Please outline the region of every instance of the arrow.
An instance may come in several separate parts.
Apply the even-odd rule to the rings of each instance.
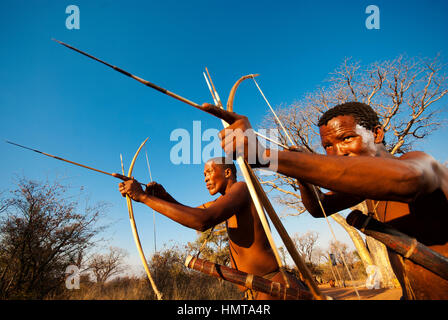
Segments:
[[[54,41],[68,48],[88,57],[105,65],[143,84],[160,92],[176,99],[189,105],[213,115],[229,123],[233,123],[233,118],[228,115],[225,111],[217,107],[208,107],[206,108],[177,94],[150,82],[132,74],[116,66],[114,66],[85,52],[65,43],[55,39],[51,39]]]
[[[117,173],[111,173],[91,167],[69,160],[47,153],[25,146],[6,140],[5,141],[6,143],[17,146],[21,148],[27,149],[46,156],[62,161],[81,167],[94,171],[107,175],[120,179],[124,181],[131,180],[132,178],[127,177],[123,175],[121,175]],[[137,181],[139,183],[144,186],[146,186],[146,185]]]

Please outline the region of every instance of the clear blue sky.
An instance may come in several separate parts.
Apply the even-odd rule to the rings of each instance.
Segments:
[[[259,82],[272,105],[290,104],[321,84],[346,56],[366,64],[380,60],[392,59],[401,54],[432,57],[439,53],[447,61],[448,2],[444,1],[215,1],[36,1],[8,0],[0,3],[0,32],[2,43],[0,54],[0,77],[1,137],[110,172],[120,172],[120,152],[124,157],[126,168],[140,143],[149,136],[147,147],[153,178],[164,185],[176,199],[188,205],[198,205],[211,199],[203,183],[202,164],[175,165],[170,162],[170,151],[175,142],[169,140],[173,129],[183,128],[192,133],[193,121],[201,121],[202,129],[222,127],[219,120],[148,88],[102,65],[63,47],[50,40],[54,38],[64,41],[198,103],[212,102],[202,74],[204,67],[208,67],[221,97],[225,99],[234,82],[243,74],[260,73]],[[107,217],[115,222],[109,231],[110,244],[127,249],[132,263],[139,263],[129,224],[125,201],[118,192],[116,179],[79,168],[0,142],[0,190],[11,190],[15,175],[38,180],[53,179],[60,175],[77,190],[83,186],[93,202],[106,201],[112,204]],[[241,84],[236,97],[235,111],[247,115],[256,127],[268,110],[252,82]],[[195,232],[156,215],[158,247],[171,241],[182,244],[195,239]],[[283,221],[290,234],[315,230],[321,234],[321,245],[325,248],[330,238],[325,222],[312,219],[307,214]],[[135,207],[137,222],[146,254],[150,255],[153,249],[152,212],[138,203]],[[444,128],[418,147],[444,162],[448,159],[445,142],[448,131]],[[365,7],[374,3],[380,8],[381,30],[368,30],[365,26]],[[80,30],[66,29],[66,6],[76,4],[80,10]],[[136,164],[134,176],[141,181],[149,180],[143,152]],[[349,243],[343,232],[337,231],[341,239]]]

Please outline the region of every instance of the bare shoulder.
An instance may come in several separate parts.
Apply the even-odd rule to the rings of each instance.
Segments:
[[[410,164],[419,172],[421,176],[428,184],[432,184],[436,188],[441,188],[446,192],[448,192],[448,168],[442,164],[430,155],[424,152],[418,151],[413,151],[404,154],[398,158],[398,159]]]
[[[424,152],[420,151],[412,151],[402,155],[397,159],[402,160],[403,160],[407,162],[416,164],[417,165],[426,166],[426,169],[430,169],[438,173],[446,172],[448,168],[447,167],[443,165],[430,155]]]
[[[250,198],[250,194],[246,183],[242,181],[239,181],[234,183],[229,191],[229,194],[237,195],[240,199],[248,199]]]
[[[245,182],[241,181],[237,181],[239,182],[236,182],[232,185],[231,190],[233,192],[248,192],[247,186]]]
[[[419,160],[436,161],[432,156],[424,152],[420,151],[412,151],[405,153],[398,158],[398,159],[403,160]]]

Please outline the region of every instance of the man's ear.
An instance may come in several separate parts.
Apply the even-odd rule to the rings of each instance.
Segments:
[[[374,140],[375,144],[382,144],[383,142],[385,133],[383,127],[379,125],[373,129],[374,136]]]
[[[230,168],[226,168],[228,169],[225,169],[224,176],[225,174],[225,178],[230,178],[232,176],[232,172]]]

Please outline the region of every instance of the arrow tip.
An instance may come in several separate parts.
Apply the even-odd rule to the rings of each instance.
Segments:
[[[51,38],[51,40],[56,42],[62,45],[66,45],[66,44],[54,38]]]

